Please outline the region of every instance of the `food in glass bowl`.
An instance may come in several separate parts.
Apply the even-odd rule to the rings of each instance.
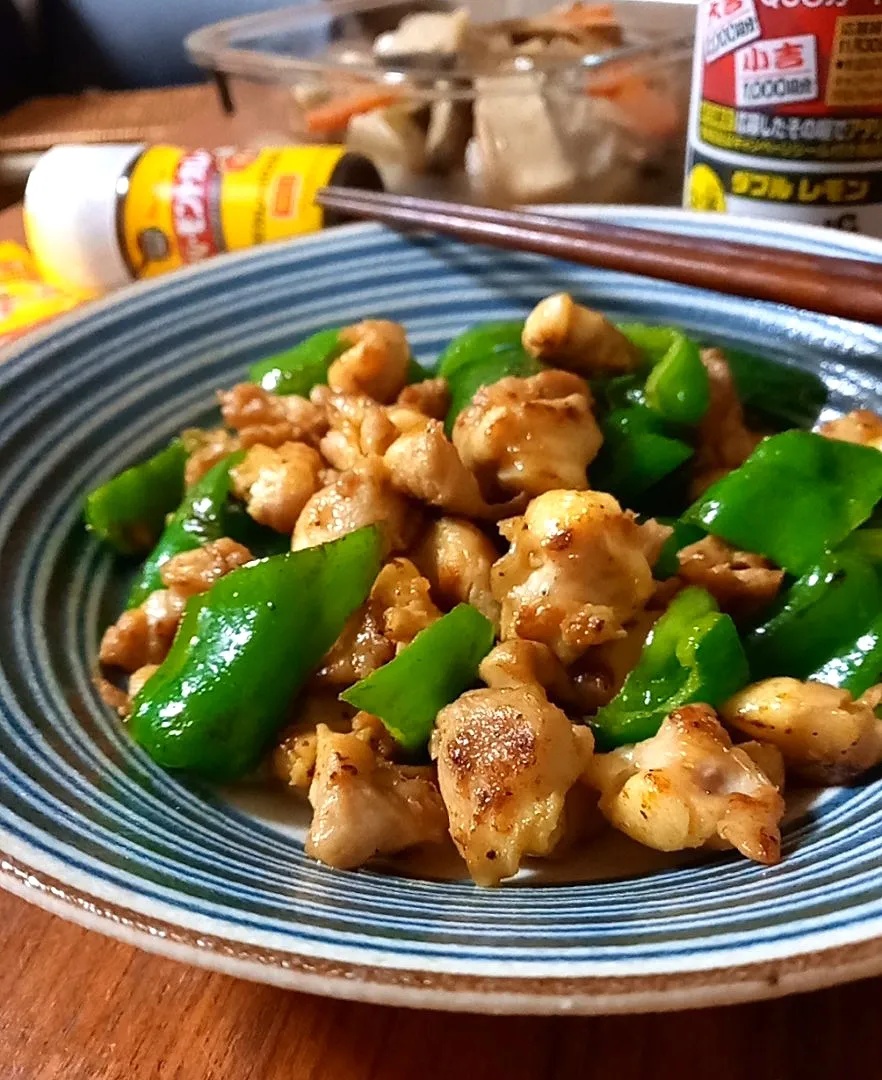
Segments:
[[[682,180],[691,38],[626,32],[617,6],[579,3],[534,12],[528,0],[523,14],[512,16],[522,5],[496,4],[408,13],[388,27],[388,3],[338,9],[333,3],[305,11],[247,18],[196,33],[188,44],[197,62],[221,74],[232,104],[251,125],[244,134],[264,142],[278,141],[277,125],[291,138],[342,143],[374,161],[390,191],[436,195],[498,206],[540,202],[677,201]],[[633,22],[653,26],[651,12]]]
[[[218,782],[260,777],[312,806],[307,852],[342,870],[451,839],[475,882],[494,886],[534,859],[565,857],[610,828],[660,852],[731,848],[765,865],[779,860],[784,780],[821,785],[852,782],[882,760],[882,578],[882,536],[876,515],[882,491],[882,418],[857,411],[813,430],[827,393],[815,375],[730,349],[701,345],[676,328],[616,323],[562,294],[543,299],[524,320],[477,325],[452,340],[430,374],[413,359],[404,327],[378,318],[325,330],[252,367],[249,380],[219,393],[223,426],[185,431],[172,444],[93,491],[85,501],[88,527],[122,554],[144,554],[125,610],[102,638],[100,686],[139,744],[162,767]]]

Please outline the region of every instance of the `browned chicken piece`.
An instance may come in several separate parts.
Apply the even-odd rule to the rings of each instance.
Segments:
[[[513,638],[496,644],[479,665],[479,676],[492,690],[522,686],[545,692],[549,699],[563,706],[580,707],[577,691],[564,667],[551,650],[545,644],[518,638]]]
[[[623,334],[602,314],[579,305],[568,294],[560,293],[542,300],[530,313],[525,323],[522,338],[524,348],[535,357],[551,364],[589,376],[627,372],[639,366],[640,358],[639,353]]]
[[[158,664],[163,661],[173,641],[187,598],[176,590],[164,589],[153,592],[140,607],[125,611],[116,622],[107,628],[101,641],[99,656],[101,664],[133,672],[148,664]]]
[[[322,723],[318,728],[314,774],[309,790],[309,798],[314,814],[306,846],[307,854],[341,870],[359,867],[378,854],[393,854],[415,846],[444,841],[448,817],[430,768],[395,765],[375,752],[366,731],[355,733],[335,733]]]
[[[710,400],[708,409],[698,428],[697,448],[693,463],[692,496],[697,498],[715,481],[741,465],[752,453],[763,436],[749,430],[746,425],[743,411],[728,364],[721,350],[714,348],[701,350],[701,359],[708,372],[710,387]]]
[[[594,747],[590,729],[573,726],[562,711],[548,701],[541,688],[515,687],[469,691],[439,713],[430,746],[431,757],[437,762],[439,786],[450,818],[450,834],[477,884],[493,885],[516,873],[524,857],[549,855],[564,831],[564,808],[567,795],[582,773]]]
[[[779,749],[789,770],[810,783],[833,785],[850,782],[882,760],[882,722],[874,713],[873,691],[855,701],[847,691],[823,684],[779,677],[758,682],[737,693],[721,707],[721,714],[726,723],[748,736]]]
[[[770,743],[751,740],[738,743],[738,749],[747,754],[780,792],[784,791],[786,779],[785,762],[780,750]]]
[[[776,786],[743,748],[734,745],[710,707],[696,703],[670,713],[654,737],[595,757],[589,762],[588,779],[601,792],[600,809],[613,826],[638,842],[662,852],[704,847],[723,848],[734,847],[748,858],[769,865],[780,860],[780,821],[786,807]]]
[[[421,575],[417,567],[408,558],[395,558],[382,568],[372,588],[370,598],[382,612],[382,627],[384,635],[400,647],[410,643],[417,634],[441,616],[441,612],[431,598],[429,581]]]
[[[882,702],[882,683],[878,683],[870,688],[862,694],[858,700],[872,709],[876,711]]]
[[[449,513],[481,518],[496,518],[512,511],[512,502],[492,506],[486,502],[474,476],[463,463],[456,449],[446,436],[441,422],[421,417],[421,423],[406,430],[393,442],[383,457],[393,487],[401,493]]]
[[[636,665],[650,631],[663,612],[663,608],[654,606],[653,599],[653,606],[638,612],[632,620],[624,626],[624,636],[587,650],[568,672],[572,688],[579,706],[584,713],[592,713],[610,702],[621,689],[627,676]]]
[[[314,677],[316,684],[326,684],[340,688],[352,685],[392,660],[396,654],[396,644],[383,634],[383,611],[369,601],[350,616],[337,640],[325,656]]]
[[[364,457],[381,456],[400,433],[389,418],[386,409],[364,394],[341,394],[331,393],[325,396],[324,406],[329,426],[328,432],[321,440],[320,449],[325,458],[338,470],[352,469]]]
[[[100,663],[132,672],[149,664],[161,664],[170,648],[189,596],[208,590],[221,576],[252,560],[252,555],[244,546],[228,538],[222,538],[201,547],[172,557],[161,568],[160,575],[166,588],[152,592],[140,607],[127,610],[104,632],[99,653]]]
[[[352,732],[369,743],[378,755],[389,759],[393,758],[400,747],[379,717],[364,711],[358,711],[352,719],[351,728]]]
[[[233,468],[230,473],[234,494],[245,502],[248,515],[256,521],[281,533],[291,533],[306,502],[321,486],[320,475],[325,465],[318,451],[303,443],[287,442],[276,448],[260,445],[252,446],[241,463]]]
[[[869,410],[862,409],[850,412],[821,426],[819,433],[829,438],[867,446],[882,450],[882,418]]]
[[[722,610],[736,617],[754,615],[776,597],[783,579],[783,571],[777,569],[761,555],[737,550],[718,538],[709,536],[685,547],[678,552],[679,576],[685,583],[705,589],[715,598]]]
[[[292,549],[298,550],[331,541],[367,525],[380,524],[387,553],[407,550],[422,526],[422,516],[417,508],[393,488],[386,469],[380,459],[367,458],[310,497],[299,516],[293,532]]]
[[[349,732],[352,728],[354,711],[352,707],[340,701],[335,691],[310,689],[297,702],[296,719],[282,731],[271,758],[273,772],[284,783],[305,795],[308,791],[314,773],[317,742],[317,727],[322,723],[334,732]]]
[[[128,700],[130,704],[140,692],[148,680],[159,668],[159,664],[147,664],[134,671],[130,676],[128,682]]]
[[[388,662],[423,629],[440,617],[441,613],[430,598],[430,584],[407,558],[397,558],[386,564],[381,570],[364,605],[350,617],[341,635],[326,655],[316,675],[316,681],[337,686],[349,686]]]
[[[592,398],[587,383],[579,376],[565,371],[549,370],[528,378],[507,377],[478,390],[471,402],[457,417],[451,439],[464,465],[474,473],[483,491],[490,497],[522,492],[532,496],[557,488],[584,489],[588,487],[587,467],[600,449],[602,437],[591,410]]]
[[[239,449],[240,445],[239,439],[223,428],[208,429],[188,429],[183,432],[181,438],[189,455],[186,463],[184,477],[186,486],[190,486],[203,477],[207,471],[225,457]]]
[[[433,419],[443,420],[446,416],[450,405],[450,393],[446,379],[440,377],[421,381],[404,387],[398,395],[396,404],[405,408],[417,411]]]
[[[546,643],[565,665],[574,662],[587,648],[624,636],[623,627],[635,617],[653,594],[654,585],[647,553],[656,543],[655,529],[647,531],[609,494],[591,491],[550,491],[532,500],[523,516],[502,522],[499,529],[510,542],[510,551],[495,564],[492,573],[493,594],[502,603],[501,638],[521,637]]]
[[[335,391],[350,394],[365,394],[380,403],[391,403],[405,385],[410,358],[410,350],[404,328],[396,323],[383,320],[366,320],[341,330],[340,339],[350,345],[348,349],[331,364],[328,373],[328,385]]]
[[[247,447],[259,444],[271,447],[278,447],[287,442],[305,442],[316,447],[328,426],[323,409],[307,399],[296,395],[274,395],[253,383],[241,383],[226,391],[219,391],[218,396],[225,425],[237,431],[241,445]]]
[[[103,703],[114,711],[122,718],[126,718],[130,711],[130,699],[127,693],[118,686],[99,674],[95,674],[91,680]]]
[[[641,524],[641,541],[645,555],[650,564],[654,565],[661,553],[664,545],[673,532],[673,528],[660,522],[654,518],[648,518]]]
[[[187,597],[205,592],[219,579],[234,569],[253,560],[253,555],[245,546],[227,537],[223,537],[199,548],[173,556],[161,567],[160,576],[167,588]]]
[[[491,567],[498,557],[496,548],[477,526],[462,518],[441,517],[432,524],[413,554],[414,562],[429,581],[435,598],[442,607],[449,609],[459,603],[469,603],[498,626],[500,607],[492,595],[490,581]]]

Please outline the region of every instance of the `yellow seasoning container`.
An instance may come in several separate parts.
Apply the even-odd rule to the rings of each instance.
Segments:
[[[30,175],[25,196],[25,221],[28,243],[46,280],[91,289],[111,289],[136,279],[149,278],[217,254],[308,233],[338,222],[314,203],[317,190],[328,184],[382,190],[380,175],[369,160],[338,145],[282,146],[251,151],[192,149],[158,145],[109,144],[94,146],[56,146],[41,156]]]

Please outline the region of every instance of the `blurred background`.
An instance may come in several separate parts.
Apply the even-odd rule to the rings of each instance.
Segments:
[[[183,40],[187,34],[201,26],[228,18],[282,7],[283,0],[77,0],[0,0],[0,100],[4,108],[32,93],[71,93],[88,88],[123,89],[176,85],[198,81],[201,73],[188,59]]]
[[[483,108],[477,80],[491,69],[476,67],[473,56],[456,59],[459,81],[445,82],[437,68],[425,76],[409,68],[408,82],[414,92],[408,112],[397,107],[336,130],[324,123],[316,128],[307,109],[379,86],[389,69],[359,82],[341,76],[339,64],[376,64],[378,35],[396,29],[409,12],[422,9],[453,11],[455,4],[441,0],[365,0],[360,5],[321,0],[292,4],[281,0],[0,0],[0,206],[18,196],[37,154],[57,142],[181,142],[185,144],[249,146],[304,142],[338,142],[389,158],[390,187],[476,201],[613,201],[675,202],[680,185],[693,15],[690,1],[624,0],[615,4],[574,4],[582,13],[581,38],[522,28],[510,39],[511,53],[489,73],[517,76],[498,109]],[[494,147],[512,142],[502,112],[533,129],[554,127],[569,169],[587,181],[567,190],[492,190],[515,163],[488,160]],[[613,90],[597,79],[596,98],[588,108],[584,85],[541,91],[541,107],[515,52],[523,47],[546,78],[548,66],[599,50],[608,60],[614,50],[659,41],[663,45],[648,62],[630,55],[628,77]],[[473,23],[524,22],[524,16],[545,18],[557,0],[478,0],[468,5]],[[453,147],[453,127],[470,128],[485,156],[481,193],[464,149]],[[438,182],[438,153],[426,151],[411,121],[429,132],[447,131],[447,155],[458,159]],[[577,159],[590,153],[593,163],[614,160],[618,169],[601,177]],[[305,73],[302,61],[338,62],[336,74]],[[451,106],[450,87],[473,98]],[[410,53],[427,30],[422,26],[408,38]],[[215,25],[236,18],[236,29]]]
[[[0,243],[0,338],[136,277],[153,276],[214,253],[291,236],[328,225],[308,193],[327,183],[386,188],[388,192],[502,207],[549,203],[633,203],[676,206],[682,197],[694,19],[690,0],[285,0],[0,0]],[[181,206],[185,187],[191,214],[197,194],[206,238],[191,240]]]

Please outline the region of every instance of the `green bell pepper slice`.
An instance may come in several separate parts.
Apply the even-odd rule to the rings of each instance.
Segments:
[[[620,692],[589,721],[599,749],[606,750],[652,737],[670,712],[686,704],[700,702],[716,707],[747,683],[748,665],[734,624],[728,615],[720,613],[713,598],[704,590],[691,587],[678,594],[650,633],[637,664],[627,677]]]
[[[156,545],[142,566],[129,594],[128,608],[138,607],[154,590],[163,588],[160,572],[163,565],[172,557],[183,552],[196,549],[227,534],[225,512],[230,488],[230,470],[244,458],[245,451],[241,450],[229,455],[216,464],[198,481],[187,490],[178,508],[168,521]]]
[[[407,384],[419,383],[434,377],[432,372],[419,363],[415,358],[411,357],[409,361],[406,377]]]
[[[713,484],[685,513],[682,519],[724,539],[740,549],[763,554],[779,566],[796,575],[805,573],[871,515],[882,494],[882,454],[876,449],[826,438],[814,433],[792,430],[764,439],[742,466]]]
[[[775,676],[787,676],[804,679],[857,637],[857,631],[866,626],[882,609],[882,586],[874,566],[858,553],[840,550],[824,557],[791,585],[769,615],[745,636],[745,647],[753,679]]]
[[[349,346],[340,340],[340,328],[331,328],[313,334],[294,347],[256,362],[249,370],[249,378],[268,392],[280,395],[295,395],[306,396],[314,386],[326,384],[329,367]]]
[[[393,659],[342,693],[341,700],[379,717],[392,736],[408,751],[418,751],[427,745],[439,711],[471,687],[477,681],[479,664],[491,649],[495,639],[494,627],[488,619],[468,604],[461,604],[423,630]]]
[[[365,601],[381,564],[382,546],[378,530],[371,525],[326,544],[273,557],[238,568],[216,582],[209,591],[190,600],[170,653],[134,699],[130,727],[134,739],[161,767],[185,771],[209,780],[228,781],[242,776],[256,765],[273,735],[284,724],[291,701],[339,635],[348,617]]]
[[[472,327],[453,339],[439,357],[436,367],[438,375],[449,379],[461,368],[489,357],[500,351],[522,348],[521,340],[524,324],[523,320],[484,323]]]
[[[708,373],[701,360],[699,345],[678,329],[670,327],[658,327],[641,324],[620,324],[618,328],[644,355],[651,365],[644,389],[646,405],[667,420],[678,424],[695,425],[704,417],[710,402],[710,386]]]
[[[590,470],[593,486],[614,495],[628,505],[663,478],[677,469],[693,456],[694,449],[684,442],[668,435],[659,416],[647,408],[632,406],[609,413],[601,422],[604,439],[602,449]]]
[[[183,443],[177,439],[147,460],[124,471],[88,494],[85,501],[85,517],[87,528],[121,554],[136,554],[151,549],[162,530],[166,516],[180,503],[184,490],[184,472],[188,454]]]
[[[481,324],[471,328],[451,341],[438,360],[437,373],[447,380],[451,403],[445,421],[445,431],[450,435],[458,415],[471,401],[478,389],[508,376],[525,377],[537,374],[543,366],[523,348],[521,337],[524,323],[520,320]]]
[[[262,387],[266,391],[280,395],[292,395],[307,396],[315,385],[326,385],[329,367],[350,345],[340,339],[341,328],[331,328],[314,334],[292,348],[256,362],[249,370],[249,379]],[[432,374],[411,357],[407,373],[407,383],[415,383],[430,378]]]
[[[646,407],[645,376],[635,373],[591,380],[591,390],[596,402],[603,412],[610,412],[635,406]]]
[[[843,645],[815,670],[806,676],[810,680],[829,684],[848,691],[855,699],[882,680],[882,614],[877,614],[863,630]]]
[[[813,372],[734,349],[724,347],[723,351],[739,397],[748,419],[758,427],[799,428],[808,429],[813,426],[828,398],[828,391],[822,379]]]
[[[459,413],[469,405],[477,391],[482,387],[493,384],[506,377],[529,377],[539,373],[543,368],[542,364],[521,347],[517,346],[498,350],[482,359],[476,359],[472,363],[461,366],[447,378],[450,395],[450,404],[445,421],[445,431],[450,435]]]

